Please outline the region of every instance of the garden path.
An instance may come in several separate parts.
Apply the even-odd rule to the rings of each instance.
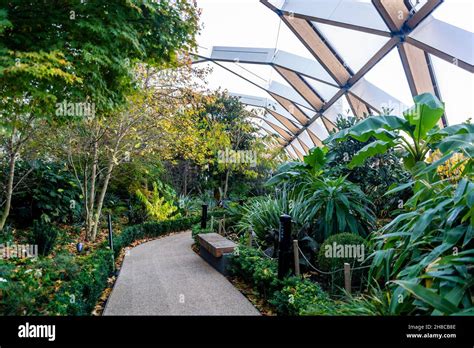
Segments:
[[[124,259],[120,273],[106,306],[104,315],[259,315],[258,310],[222,275],[213,268],[190,248],[193,242],[190,232],[182,232],[142,244],[129,250]]]

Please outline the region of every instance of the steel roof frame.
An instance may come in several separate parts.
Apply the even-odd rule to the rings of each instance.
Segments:
[[[335,124],[323,114],[340,98],[345,96],[355,115],[359,117],[374,110],[378,111],[379,102],[387,98],[395,99],[364,79],[365,74],[390,52],[397,47],[412,95],[430,91],[441,98],[429,54],[453,63],[470,72],[474,72],[473,58],[468,48],[451,47],[449,37],[443,34],[447,27],[452,35],[459,35],[472,41],[473,34],[433,18],[431,14],[445,0],[429,0],[415,12],[406,0],[372,0],[372,4],[342,0],[342,5],[332,0],[285,0],[280,9],[267,0],[259,1],[276,13],[313,55],[317,62],[276,49],[266,48],[214,47],[212,57],[201,57],[200,61],[209,60],[269,93],[288,113],[267,110],[283,127],[286,133],[293,134],[290,138],[285,137],[286,146],[290,145],[296,155],[301,158],[301,152],[294,144],[295,140],[306,151],[307,145],[299,136],[306,131],[314,145],[322,141],[308,128],[320,117],[328,132]],[[369,60],[359,71],[353,72],[312,21],[390,38]],[[273,82],[267,89],[259,85],[217,62],[222,61],[271,65],[292,87],[291,91],[283,85]],[[302,77],[307,77],[340,89],[330,100],[326,100]],[[361,16],[373,16],[374,11],[380,15],[368,26],[352,14],[357,13]],[[316,112],[311,118],[307,116],[301,107]],[[287,117],[289,112],[299,122],[294,122]],[[430,39],[429,33],[438,33],[436,39]],[[445,114],[441,124],[447,126]],[[281,121],[285,119],[289,120],[286,127]],[[295,132],[297,125],[302,126]],[[236,60],[236,53],[240,54]]]

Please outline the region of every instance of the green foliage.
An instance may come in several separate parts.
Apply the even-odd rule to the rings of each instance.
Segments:
[[[390,149],[382,154],[378,154],[366,159],[362,165],[349,169],[347,166],[349,162],[357,152],[376,139],[372,138],[365,142],[360,142],[350,136],[341,140],[328,142],[327,145],[329,149],[327,165],[325,169],[327,173],[334,177],[347,176],[348,180],[360,186],[362,190],[368,197],[374,205],[374,211],[378,217],[386,217],[396,209],[400,200],[404,200],[412,191],[408,189],[389,196],[384,195],[389,189],[391,185],[396,185],[405,183],[409,181],[411,177],[410,173],[405,170],[401,161],[394,149]],[[345,118],[341,116],[336,119],[336,125],[338,132],[356,125],[357,119],[353,117]]]
[[[346,231],[364,236],[372,229],[375,222],[375,217],[371,208],[372,204],[358,186],[348,181],[343,176],[336,179],[326,178],[316,178],[306,183],[303,188],[300,194],[300,198],[305,207],[305,214],[302,214],[307,222],[314,222],[317,227],[316,237],[323,240],[331,235]]]
[[[0,260],[0,276],[4,281],[0,282],[0,290],[3,295],[0,302],[0,312],[4,315],[90,315],[100,295],[107,283],[107,279],[112,271],[112,254],[110,250],[99,250],[84,256],[76,256],[63,253],[57,255],[53,258],[25,259],[17,263],[7,260]]]
[[[18,222],[24,224],[25,220],[29,221],[40,218],[46,221],[63,223],[72,222],[79,220],[82,208],[82,198],[80,189],[77,184],[75,179],[64,164],[54,162],[50,163],[39,160],[28,163],[26,162],[20,162],[17,169],[19,178],[25,176],[19,186],[18,192],[13,198],[13,203],[14,208],[13,213],[17,218]]]
[[[13,243],[14,238],[13,237],[13,229],[11,225],[6,225],[2,231],[0,231],[0,244],[2,244]]]
[[[418,180],[413,183],[415,194],[405,205],[406,210],[379,231],[379,235],[375,235],[376,246],[370,275],[376,279],[390,281],[390,288],[393,294],[390,309],[393,314],[453,314],[472,309],[472,300],[473,277],[468,269],[474,260],[474,252],[472,241],[474,234],[474,222],[472,213],[474,208],[474,184],[465,178],[458,183],[457,187],[443,181],[430,183],[425,180]]]
[[[299,313],[303,315],[330,316],[386,316],[390,315],[389,307],[390,301],[390,294],[378,288],[372,288],[369,295],[361,295],[342,300],[330,301],[316,301],[310,304]]]
[[[31,96],[40,104],[48,99],[49,107],[54,107],[54,100],[60,96],[83,101],[88,95],[95,102],[98,111],[109,110],[124,101],[124,96],[132,86],[131,68],[136,61],[147,62],[156,65],[166,66],[176,62],[177,50],[188,49],[194,45],[194,36],[197,30],[197,11],[193,4],[186,1],[172,1],[149,2],[133,1],[105,3],[98,7],[94,2],[61,1],[55,6],[43,6],[39,8],[33,3],[17,0],[8,2],[3,6],[0,18],[0,47],[7,51],[8,55],[2,55],[0,81],[3,96],[8,95],[17,98]],[[37,103],[25,103],[22,107],[30,107]],[[64,86],[68,88],[64,96]],[[5,102],[13,102],[8,98]]]
[[[284,207],[291,206],[291,208],[281,209],[280,213],[289,211],[290,216],[304,226],[316,225],[315,237],[319,240],[323,240],[330,235],[348,230],[348,231],[365,236],[372,228],[375,222],[375,216],[372,210],[373,205],[360,188],[343,177],[334,178],[321,176],[322,170],[327,163],[328,157],[328,148],[314,148],[307,157],[305,156],[305,163],[291,162],[281,166],[277,174],[272,177],[266,184],[274,185],[285,193],[283,200]]]
[[[198,199],[195,198],[190,196],[180,195],[178,198],[178,203],[179,211],[181,215],[186,217],[192,215],[194,215],[200,213],[201,209],[201,204]]]
[[[90,315],[100,295],[106,286],[108,277],[112,274],[113,267],[112,251],[106,249],[99,249],[86,255],[71,255],[64,253],[57,254],[54,258],[24,259],[18,261],[0,260],[0,277],[6,281],[0,281],[0,290],[3,295],[0,302],[0,312],[5,315]],[[188,229],[199,220],[195,217],[190,217],[160,222],[150,222],[125,228],[122,232],[114,236],[114,249],[116,256],[120,253],[121,249],[136,240],[148,237],[157,237],[168,233]]]
[[[155,181],[153,184],[153,191],[144,193],[140,190],[136,191],[137,198],[143,203],[146,209],[149,218],[155,221],[163,221],[168,219],[172,217],[178,209],[173,203],[172,201],[166,201],[165,196],[161,196],[158,187],[158,185]]]
[[[46,222],[42,221],[35,220],[33,223],[30,239],[30,243],[38,245],[38,254],[45,256],[49,254],[53,248],[56,242],[59,233],[59,229],[52,225]]]
[[[252,230],[257,236],[262,241],[266,239],[267,235],[272,233],[278,229],[279,225],[280,217],[283,213],[288,211],[287,202],[283,199],[279,197],[274,198],[270,196],[263,197],[260,197],[245,204],[241,209],[242,218],[240,220],[237,224],[237,228],[240,232],[245,233]]]
[[[162,165],[156,156],[148,155],[146,156],[137,156],[131,157],[131,161],[122,163],[114,169],[114,174],[111,178],[109,186],[108,192],[112,193],[125,200],[129,199],[134,196],[136,191],[143,188],[152,189],[153,182],[161,183],[161,178],[164,172]]]
[[[238,249],[234,251],[234,256],[231,260],[229,267],[229,271],[231,275],[238,276],[240,277],[255,287],[255,289],[265,296],[271,296],[273,292],[278,288],[277,269],[277,262],[271,259],[265,258],[258,250],[244,246],[239,245]]]
[[[357,152],[351,159],[348,165],[350,169],[362,165],[366,159],[375,155],[386,153],[390,148],[401,147],[405,151],[403,155],[405,165],[409,170],[413,170],[418,162],[423,161],[430,149],[430,145],[437,141],[442,133],[436,127],[444,111],[444,106],[434,95],[427,93],[414,97],[415,105],[410,109],[404,112],[403,117],[385,115],[369,117],[349,128],[332,135],[326,142],[337,141],[351,137],[361,142],[366,142],[370,139],[375,139],[375,141],[370,142]]]
[[[273,305],[279,315],[297,315],[302,313],[311,305],[324,303],[328,306],[333,305],[331,300],[318,284],[308,280],[295,277],[290,277],[280,281],[277,277],[277,261],[263,256],[258,250],[241,245],[238,249],[231,260],[229,271],[231,275],[240,277],[249,284],[253,286],[255,291],[263,298]]]
[[[363,266],[365,260],[369,253],[367,242],[363,238],[358,235],[350,233],[340,233],[331,236],[322,244],[318,254],[318,264],[321,269],[326,272],[336,272],[331,276],[332,284],[342,288],[344,285],[344,274],[342,270],[344,266],[344,263],[349,263],[353,269]],[[352,272],[352,278],[355,283],[360,283],[367,273],[363,268]],[[345,254],[346,250],[349,254]]]
[[[295,277],[291,277],[284,280],[281,285],[281,290],[274,293],[274,295],[270,301],[271,304],[274,305],[277,311],[281,315],[301,315],[311,306],[317,304],[321,306],[323,303],[327,305],[331,303],[329,296],[321,288],[317,283]]]
[[[267,186],[285,187],[290,192],[294,195],[298,195],[302,187],[309,181],[313,180],[323,173],[323,168],[327,163],[327,157],[328,149],[325,147],[322,148],[316,147],[310,150],[309,154],[305,156],[303,162],[288,162],[281,165],[277,170],[276,174],[271,177],[266,183]]]
[[[473,158],[474,154],[474,125],[470,124],[460,124],[447,127],[439,131],[440,136],[442,139],[434,145],[440,151],[443,156],[438,160],[417,174],[424,174],[428,172],[433,171],[435,167],[442,165],[454,156],[462,157],[464,160],[458,162],[457,166],[463,168],[460,174],[467,177],[472,180],[474,171],[474,162]]]
[[[87,257],[79,264],[80,270],[71,282],[66,283],[66,285],[60,288],[60,291],[56,293],[51,303],[47,309],[53,313],[58,313],[69,315],[89,315],[92,311],[107,283],[108,277],[112,274],[113,268],[113,263],[112,252],[109,250],[98,250]]]

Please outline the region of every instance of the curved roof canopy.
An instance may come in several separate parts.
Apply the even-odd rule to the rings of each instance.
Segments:
[[[411,102],[409,97],[428,92],[435,94],[442,100],[450,77],[455,78],[468,95],[474,95],[474,34],[471,29],[459,26],[446,16],[451,23],[442,20],[443,16],[435,16],[446,7],[446,12],[459,15],[467,5],[474,12],[474,5],[463,4],[461,0],[426,0],[416,1],[402,0],[259,0],[269,11],[279,18],[277,41],[280,33],[280,26],[284,26],[292,33],[289,39],[299,42],[304,48],[299,50],[298,54],[276,47],[256,47],[214,46],[210,52],[199,54],[197,62],[210,61],[221,69],[241,78],[248,86],[244,93],[230,90],[246,104],[263,109],[265,114],[257,120],[263,132],[279,135],[280,143],[291,157],[300,158],[314,146],[320,146],[322,142],[334,128],[334,123],[339,113],[362,117],[366,114],[377,113],[384,108],[392,109],[394,114],[401,114]],[[255,66],[265,67],[270,77],[266,80],[253,71]],[[454,107],[446,111],[441,126],[449,125],[449,113],[459,110]],[[451,123],[460,123],[474,114],[454,116]],[[463,15],[474,21],[472,12]],[[451,5],[456,1],[460,4],[457,8]],[[388,87],[391,81],[400,81]],[[252,89],[259,93],[247,93]],[[472,99],[463,102],[473,104]]]

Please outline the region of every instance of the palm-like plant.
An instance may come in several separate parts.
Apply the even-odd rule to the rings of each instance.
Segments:
[[[346,180],[345,176],[334,179],[330,178],[316,178],[311,182],[306,183],[300,194],[301,201],[305,202],[305,222],[311,222],[315,223],[319,239],[325,239],[331,235],[343,232],[349,232],[363,236],[366,236],[373,227],[375,223],[375,216],[372,210],[372,204],[358,186]]]
[[[280,221],[280,216],[284,213],[288,213],[288,203],[286,199],[282,197],[283,194],[276,197],[267,196],[253,200],[241,207],[240,210],[241,218],[236,226],[240,232],[253,231],[259,240],[264,241],[268,235],[273,233],[278,229]]]

